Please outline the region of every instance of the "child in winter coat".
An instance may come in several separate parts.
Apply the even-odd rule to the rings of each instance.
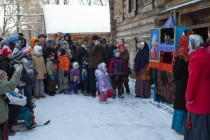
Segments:
[[[80,81],[80,77],[79,66],[78,62],[74,62],[73,65],[73,67],[70,71],[70,82],[71,84],[68,90],[68,93],[71,93],[72,90],[74,90],[74,93],[77,94],[78,93],[78,89]]]
[[[27,86],[30,100],[32,97],[33,82],[35,77],[34,75],[35,73],[34,74],[33,63],[32,56],[30,52],[30,49],[32,48],[28,47],[23,47],[25,48],[21,48],[23,49],[21,50],[23,54],[23,65],[27,72],[31,81],[33,81],[29,84],[28,82]]]
[[[58,66],[58,81],[59,89],[59,93],[62,93],[67,94],[68,92],[67,93],[68,85],[68,76],[70,61],[68,57],[67,58],[66,50],[61,48],[59,51]]]
[[[36,75],[35,79],[34,90],[34,94],[35,98],[39,99],[41,98],[45,98],[44,92],[44,88],[43,79],[47,79],[46,69],[44,59],[42,55],[42,47],[37,45],[34,48],[34,53],[35,55],[33,57],[33,66],[36,71],[37,71],[38,75]]]
[[[103,62],[99,64],[98,67],[98,68],[95,73],[97,80],[98,80],[96,86],[100,94],[99,95],[99,101],[102,103],[107,101],[107,97],[108,97],[107,95],[109,90],[112,90],[112,86],[111,85],[109,76],[107,72],[106,64]]]
[[[89,96],[88,95],[90,91],[89,82],[90,84],[90,75],[88,65],[88,59],[85,55],[84,57],[82,57],[81,61],[82,65],[80,69],[81,77],[81,84],[82,92],[83,92],[85,96]]]
[[[56,92],[57,80],[57,65],[54,59],[54,53],[49,53],[51,54],[48,54],[47,58],[46,69],[48,74],[47,78],[48,76],[48,81],[47,79],[48,84],[46,85],[48,85],[47,89],[50,96],[54,96]]]
[[[109,74],[111,78],[112,84],[114,91],[114,95],[113,97],[115,100],[116,96],[116,90],[118,87],[118,98],[124,98],[123,94],[122,96],[122,91],[123,77],[125,73],[126,75],[126,66],[125,62],[120,56],[119,50],[117,49],[116,49],[112,52],[114,53],[114,57],[110,60],[109,69]]]
[[[24,121],[25,125],[28,130],[31,129],[35,128],[36,126],[36,124],[34,120],[34,117],[26,106],[27,102],[27,98],[24,95],[20,94],[18,89],[16,88],[14,91],[6,93],[5,94],[7,98],[5,99],[8,104],[16,105],[21,106],[17,116],[17,119],[24,119]]]
[[[8,92],[13,91],[19,82],[21,77],[21,73],[23,68],[21,64],[19,67],[18,66],[12,77],[10,80],[11,81],[8,81],[8,77],[6,72],[2,70],[0,70],[0,139],[3,140],[8,140],[8,122],[7,124],[8,118],[8,114],[9,110],[8,109],[8,105],[5,101],[5,97],[6,97],[5,93]]]

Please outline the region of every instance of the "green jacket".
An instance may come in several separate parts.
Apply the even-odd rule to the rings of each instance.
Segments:
[[[6,93],[14,90],[20,80],[21,76],[21,73],[17,72],[15,72],[10,80],[10,81],[5,80],[1,80],[0,83],[0,124],[1,124],[7,121],[8,117],[8,106],[4,100],[3,98],[3,94],[5,94]]]

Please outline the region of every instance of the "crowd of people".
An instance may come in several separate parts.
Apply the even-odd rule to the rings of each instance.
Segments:
[[[107,103],[107,98],[124,98],[123,93],[130,95],[129,76],[133,70],[136,75],[135,92],[135,98],[150,98],[151,82],[152,81],[151,70],[149,66],[149,48],[146,42],[142,42],[138,45],[133,68],[129,68],[129,52],[123,44],[119,44],[115,46],[114,40],[93,35],[91,39],[85,36],[80,38],[78,44],[74,44],[69,33],[63,34],[59,32],[54,38],[47,39],[46,34],[40,34],[37,38],[33,37],[28,44],[22,33],[11,35],[7,38],[1,40],[0,47],[0,126],[0,139],[7,140],[9,135],[14,135],[16,131],[12,130],[12,125],[19,119],[24,119],[25,125],[27,129],[32,129],[36,127],[36,123],[34,119],[34,100],[46,98],[46,94],[53,96],[56,94],[79,94],[79,89],[84,96],[90,96],[95,98],[98,93],[100,103]],[[185,135],[185,140],[210,140],[210,114],[209,105],[210,107],[209,96],[210,78],[208,60],[210,59],[209,40],[204,43],[202,37],[190,31],[185,31],[179,42],[179,50],[175,52],[173,74],[176,87],[174,106],[174,113],[172,127],[177,132]]]

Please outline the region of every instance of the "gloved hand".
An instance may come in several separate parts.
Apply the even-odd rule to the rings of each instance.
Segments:
[[[51,80],[55,80],[55,78],[53,74],[50,74],[50,76]]]
[[[47,73],[44,73],[44,78],[46,81],[47,77]]]
[[[67,71],[64,71],[64,77],[67,77],[68,73]]]

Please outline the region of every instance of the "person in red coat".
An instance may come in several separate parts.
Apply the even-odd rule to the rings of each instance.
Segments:
[[[189,113],[188,114],[187,128],[184,140],[210,140],[210,61],[209,63],[210,57],[210,52],[205,48],[203,46],[204,41],[200,35],[190,35],[189,40],[189,47],[190,51],[189,56],[189,76],[187,88],[186,93],[186,106]]]

